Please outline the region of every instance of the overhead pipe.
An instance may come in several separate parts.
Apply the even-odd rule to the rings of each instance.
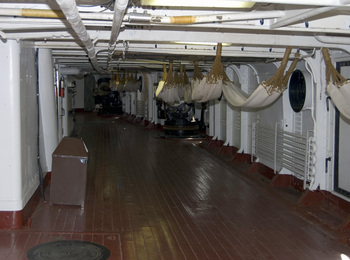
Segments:
[[[270,26],[271,29],[274,29],[289,25],[294,23],[303,22],[307,21],[308,19],[309,18],[326,12],[331,11],[337,8],[338,7],[319,7],[321,8],[311,9],[306,10],[308,11],[303,12],[299,12],[296,14],[289,17],[283,18]]]
[[[264,3],[271,4],[277,4],[294,5],[298,5],[303,4],[301,5],[326,6],[340,6],[350,4],[350,0],[317,0],[319,1],[311,0],[304,0],[301,2],[302,1],[288,0],[243,0],[246,2]]]
[[[85,27],[82,21],[75,1],[73,0],[56,0],[57,3],[60,7],[66,18],[79,38],[85,46],[87,53],[92,65],[96,71],[103,74],[108,73],[107,71],[101,69],[98,64],[96,56],[96,52],[92,41],[89,36]]]
[[[154,24],[162,23],[166,24],[170,23],[175,24],[182,24],[205,23],[219,22],[236,21],[262,19],[267,19],[278,18],[284,16],[284,11],[263,11],[241,12],[205,15],[189,16],[165,16],[153,15],[145,13],[131,13],[124,17],[126,8],[128,4],[128,0],[117,0],[114,7],[114,14],[104,13],[79,13],[81,19],[94,20],[105,20],[109,21],[113,20],[112,35],[117,35],[123,20],[133,23],[156,23]],[[59,10],[33,9],[25,8],[0,8],[0,16],[10,16],[34,18],[45,18],[62,19],[66,18],[65,13]]]
[[[113,22],[112,26],[111,35],[109,43],[108,53],[107,68],[108,70],[111,60],[112,62],[112,57],[115,49],[118,36],[119,35],[124,16],[126,8],[128,4],[128,0],[116,0],[114,4],[114,9]]]
[[[40,9],[20,8],[0,8],[0,16],[14,16],[18,17],[37,18],[45,18],[64,19],[66,18],[65,14],[60,10]],[[80,17],[83,19],[94,20],[107,20],[111,21],[113,18],[113,14],[107,13],[103,13],[99,12],[97,13],[80,13]]]
[[[251,11],[253,12],[228,13],[208,15],[186,16],[155,16],[148,14],[131,13],[127,15],[128,22],[133,23],[139,23],[162,24],[185,24],[208,23],[217,22],[240,21],[262,19],[269,19],[283,17],[285,13],[284,11]]]

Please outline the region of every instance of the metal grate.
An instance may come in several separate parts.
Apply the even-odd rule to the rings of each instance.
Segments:
[[[281,165],[283,167],[289,170],[295,174],[299,179],[304,179],[306,165],[307,137],[297,134],[290,133],[282,130],[277,130],[277,160]]]
[[[303,114],[301,113],[294,113],[293,117],[294,119],[294,130],[293,132],[301,135],[302,133],[302,126]]]
[[[284,167],[292,172],[297,178],[305,180],[303,185],[306,186],[310,181],[311,174],[310,159],[311,154],[310,151],[310,140],[312,140],[312,136],[304,136],[299,134],[287,132],[279,129],[279,124],[276,124],[275,129],[267,126],[264,126],[258,123],[253,123],[253,137],[252,139],[253,155],[270,161],[274,162],[274,171],[276,172],[278,168]]]

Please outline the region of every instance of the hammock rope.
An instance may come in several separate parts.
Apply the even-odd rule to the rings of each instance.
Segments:
[[[322,54],[323,54],[326,66],[326,81],[328,85],[332,78],[334,84],[338,87],[340,88],[341,87],[347,82],[347,79],[340,74],[333,65],[330,57],[329,50],[326,48],[322,48]]]
[[[286,88],[287,90],[287,85],[290,74],[291,74],[295,67],[291,69],[292,68],[289,69],[290,73],[288,77],[287,78],[287,73],[285,76],[284,74],[292,48],[291,47],[287,47],[283,58],[280,66],[277,70],[275,74],[267,81],[261,83],[264,88],[265,88],[267,93],[271,96],[273,92],[282,93]]]
[[[207,78],[207,83],[212,84],[216,84],[219,80],[223,80],[224,76],[225,73],[224,68],[221,62],[222,44],[223,43],[218,43],[217,45],[216,56],[214,62],[210,71]]]
[[[194,61],[194,67],[193,78],[194,80],[199,79],[197,80],[202,80],[204,76],[201,71],[199,67],[199,63],[198,61]]]

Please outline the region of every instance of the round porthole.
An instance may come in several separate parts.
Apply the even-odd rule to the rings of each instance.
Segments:
[[[302,109],[304,105],[306,97],[306,86],[305,79],[303,73],[299,70],[295,70],[292,74],[290,79],[289,86],[289,98],[290,104],[294,112],[300,112]]]

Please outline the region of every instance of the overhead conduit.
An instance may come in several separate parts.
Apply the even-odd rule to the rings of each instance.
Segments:
[[[209,15],[184,16],[153,16],[145,14],[139,14],[141,15],[131,13],[128,17],[129,22],[148,22],[152,24],[190,24],[209,23],[218,22],[241,21],[263,19],[271,19],[276,18],[283,17],[284,13],[283,11],[253,11],[249,12],[233,13],[228,13]]]
[[[3,16],[9,16],[24,17],[33,18],[37,17],[44,18],[49,18],[62,19],[66,18],[65,14],[61,11],[60,10],[40,9],[18,8],[0,8],[0,15]],[[104,13],[98,12],[100,13],[81,13],[79,14],[82,19],[97,20],[107,20],[111,21],[113,19],[113,15],[110,13]]]
[[[87,51],[90,60],[93,66],[96,71],[103,74],[109,72],[100,68],[97,61],[95,48],[80,17],[78,9],[74,0],[56,0],[57,3],[81,41],[82,41]],[[119,0],[115,2],[113,21],[111,36],[109,43],[108,54],[107,68],[108,68],[114,51],[117,39],[124,16],[125,11],[129,0]]]
[[[112,56],[114,52],[116,46],[116,42],[120,31],[121,25],[122,24],[126,8],[128,4],[128,0],[116,0],[116,1],[114,5],[114,12],[111,36],[109,43],[108,53],[107,68],[109,68],[110,63],[112,59]]]
[[[75,1],[73,0],[56,0],[57,3],[66,17],[72,28],[78,36],[81,41],[84,45],[86,49],[87,53],[92,65],[96,71],[103,74],[107,73],[108,72],[104,70],[99,67],[98,62],[96,56],[96,52],[92,41],[88,34],[86,29],[80,17],[78,9]]]

